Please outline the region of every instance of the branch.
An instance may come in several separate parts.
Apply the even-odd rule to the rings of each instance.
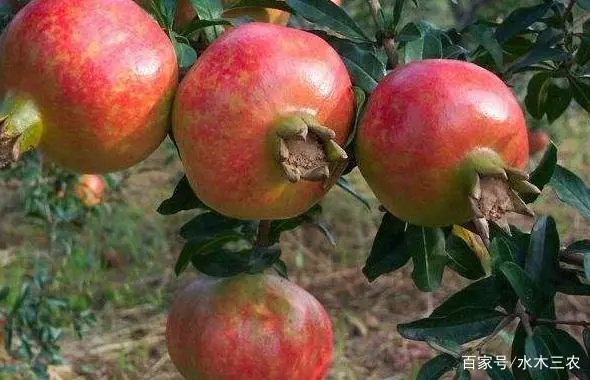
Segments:
[[[562,320],[553,320],[541,318],[537,318],[539,319],[533,319],[533,322],[543,324],[549,324],[553,325],[555,324],[568,325],[577,326],[590,327],[590,322],[584,321]]]
[[[261,220],[259,224],[257,237],[256,240],[255,245],[259,247],[266,247],[270,245],[269,232],[270,234],[271,221],[269,220]]]
[[[383,36],[382,44],[386,54],[388,58],[389,63],[392,68],[398,65],[398,56],[395,44],[395,41],[393,37],[385,35],[383,20],[381,16],[383,14],[381,6],[379,0],[367,0],[374,20],[377,28]]]

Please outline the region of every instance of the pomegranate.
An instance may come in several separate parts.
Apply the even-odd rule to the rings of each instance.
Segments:
[[[519,197],[519,193],[540,192],[535,186],[527,182],[528,176],[523,170],[528,162],[527,130],[522,110],[508,87],[492,73],[471,63],[451,60],[426,60],[411,63],[388,74],[371,95],[360,124],[356,145],[356,151],[360,170],[371,188],[387,210],[402,219],[422,226],[441,226],[464,223],[472,219],[483,235],[487,236],[487,219],[506,229],[508,225],[504,216],[509,211],[531,214],[532,212]]]
[[[166,136],[171,104],[177,81],[177,67],[174,49],[167,36],[150,16],[131,0],[34,0],[20,11],[5,31],[0,48],[0,95],[3,100],[0,115],[0,166],[17,157],[24,151],[39,146],[47,158],[70,170],[86,173],[102,173],[125,169],[143,160],[158,147]]]
[[[328,370],[332,360],[333,338],[330,319],[323,307],[313,296],[298,286],[278,276],[257,274],[253,275],[242,275],[224,279],[201,276],[178,293],[173,302],[168,319],[166,334],[170,359],[186,380],[321,380]]]
[[[82,175],[79,179],[74,191],[79,200],[87,207],[92,207],[98,205],[102,202],[105,189],[106,185],[104,179],[97,175]]]
[[[543,152],[546,149],[550,142],[550,136],[545,131],[541,130],[529,130],[528,133],[529,152],[531,156],[539,152]]]
[[[346,165],[347,155],[338,144],[344,143],[351,131],[354,115],[354,98],[351,83],[345,67],[337,53],[322,39],[304,31],[263,23],[249,23],[234,28],[224,34],[209,47],[187,74],[179,87],[173,109],[173,129],[188,180],[196,193],[208,206],[225,215],[242,219],[284,219],[303,213],[319,200],[340,175]]]

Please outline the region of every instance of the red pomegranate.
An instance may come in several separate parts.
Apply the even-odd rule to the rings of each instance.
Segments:
[[[47,158],[73,171],[89,173],[102,173],[125,169],[143,160],[158,147],[166,135],[172,99],[177,81],[177,67],[174,49],[167,36],[147,13],[130,0],[34,0],[20,11],[5,31],[0,48],[0,93],[3,100],[0,129],[0,164],[28,149],[39,146]]]
[[[529,130],[528,133],[529,151],[530,155],[534,155],[537,153],[542,152],[546,149],[550,142],[550,136],[545,131],[541,130]]]
[[[392,72],[379,84],[370,98],[360,125],[356,146],[359,167],[372,190],[387,209],[401,219],[423,226],[441,226],[463,223],[472,219],[483,223],[483,219],[492,220],[504,228],[508,227],[503,215],[510,211],[532,213],[519,198],[518,193],[539,192],[537,188],[527,182],[528,175],[523,171],[528,161],[527,131],[522,110],[509,88],[497,77],[489,71],[470,63],[452,60],[425,60],[411,63]]]
[[[351,83],[345,67],[337,53],[322,39],[304,31],[264,23],[249,23],[232,29],[224,34],[209,47],[187,74],[179,87],[173,109],[173,129],[189,182],[202,201],[220,213],[239,219],[280,219],[292,217],[304,212],[319,200],[339,175],[346,164],[347,155],[338,144],[343,144],[350,133],[354,115],[354,103]]]
[[[101,176],[95,175],[82,175],[79,180],[74,190],[76,195],[85,206],[90,207],[96,206],[102,202],[106,184],[104,180]]]
[[[178,293],[172,305],[168,319],[166,335],[170,359],[186,380],[321,380],[328,370],[332,359],[333,339],[330,319],[323,307],[313,296],[298,286],[278,276],[260,275],[244,275],[223,279],[201,276]]]

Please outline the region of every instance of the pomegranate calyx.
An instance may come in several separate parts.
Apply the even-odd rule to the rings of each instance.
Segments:
[[[472,153],[468,160],[475,171],[475,179],[469,195],[469,202],[472,214],[473,225],[485,244],[489,247],[489,221],[493,223],[510,235],[510,228],[506,215],[511,212],[533,217],[534,211],[521,199],[521,195],[528,194],[539,194],[540,190],[529,181],[529,175],[521,169],[510,167],[504,164],[500,157],[491,150],[483,148]]]
[[[295,113],[279,118],[274,138],[274,148],[275,158],[287,179],[293,183],[303,180],[324,182],[325,189],[331,187],[338,179],[347,166],[348,156],[342,147],[335,142],[336,133],[331,129],[322,125],[311,115],[304,113]]]
[[[9,92],[0,106],[0,169],[1,169],[18,160],[22,154],[37,147],[40,143],[43,127],[41,116],[37,107],[32,100],[21,97]]]

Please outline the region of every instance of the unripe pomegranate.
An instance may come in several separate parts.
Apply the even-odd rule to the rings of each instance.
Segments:
[[[529,152],[531,156],[546,149],[550,142],[550,136],[545,131],[541,130],[529,130],[528,133]]]
[[[104,180],[101,176],[95,175],[82,175],[79,180],[74,190],[77,197],[85,206],[90,207],[96,206],[102,202],[106,184]]]
[[[172,99],[177,81],[177,67],[174,49],[167,36],[150,16],[131,0],[34,0],[22,9],[4,32],[0,49],[0,96],[3,101],[0,117],[0,166],[24,151],[39,146],[47,158],[70,170],[88,173],[102,173],[125,169],[143,160],[158,147],[166,135]]]
[[[187,74],[179,87],[173,110],[173,129],[188,180],[201,200],[220,213],[239,219],[279,219],[292,217],[304,212],[319,200],[340,175],[346,165],[347,155],[339,145],[345,142],[351,130],[354,114],[354,103],[351,83],[345,67],[337,53],[322,39],[304,31],[264,23],[248,23],[232,29],[224,34],[209,47]]]
[[[378,85],[368,102],[361,122],[356,145],[356,151],[360,170],[377,197],[391,213],[404,220],[422,226],[441,226],[463,223],[473,219],[482,230],[488,229],[485,220],[491,220],[507,229],[504,213],[514,211],[528,214],[533,213],[519,197],[519,193],[538,192],[538,188],[527,182],[528,176],[523,170],[528,162],[527,130],[522,110],[509,88],[497,77],[489,71],[470,63],[452,60],[426,60],[411,63],[392,72]]]
[[[178,293],[173,302],[168,318],[166,335],[170,359],[186,380],[321,380],[327,372],[332,361],[333,339],[330,319],[323,307],[313,296],[298,286],[278,276],[257,274],[259,275],[242,275],[224,279],[201,276]]]

